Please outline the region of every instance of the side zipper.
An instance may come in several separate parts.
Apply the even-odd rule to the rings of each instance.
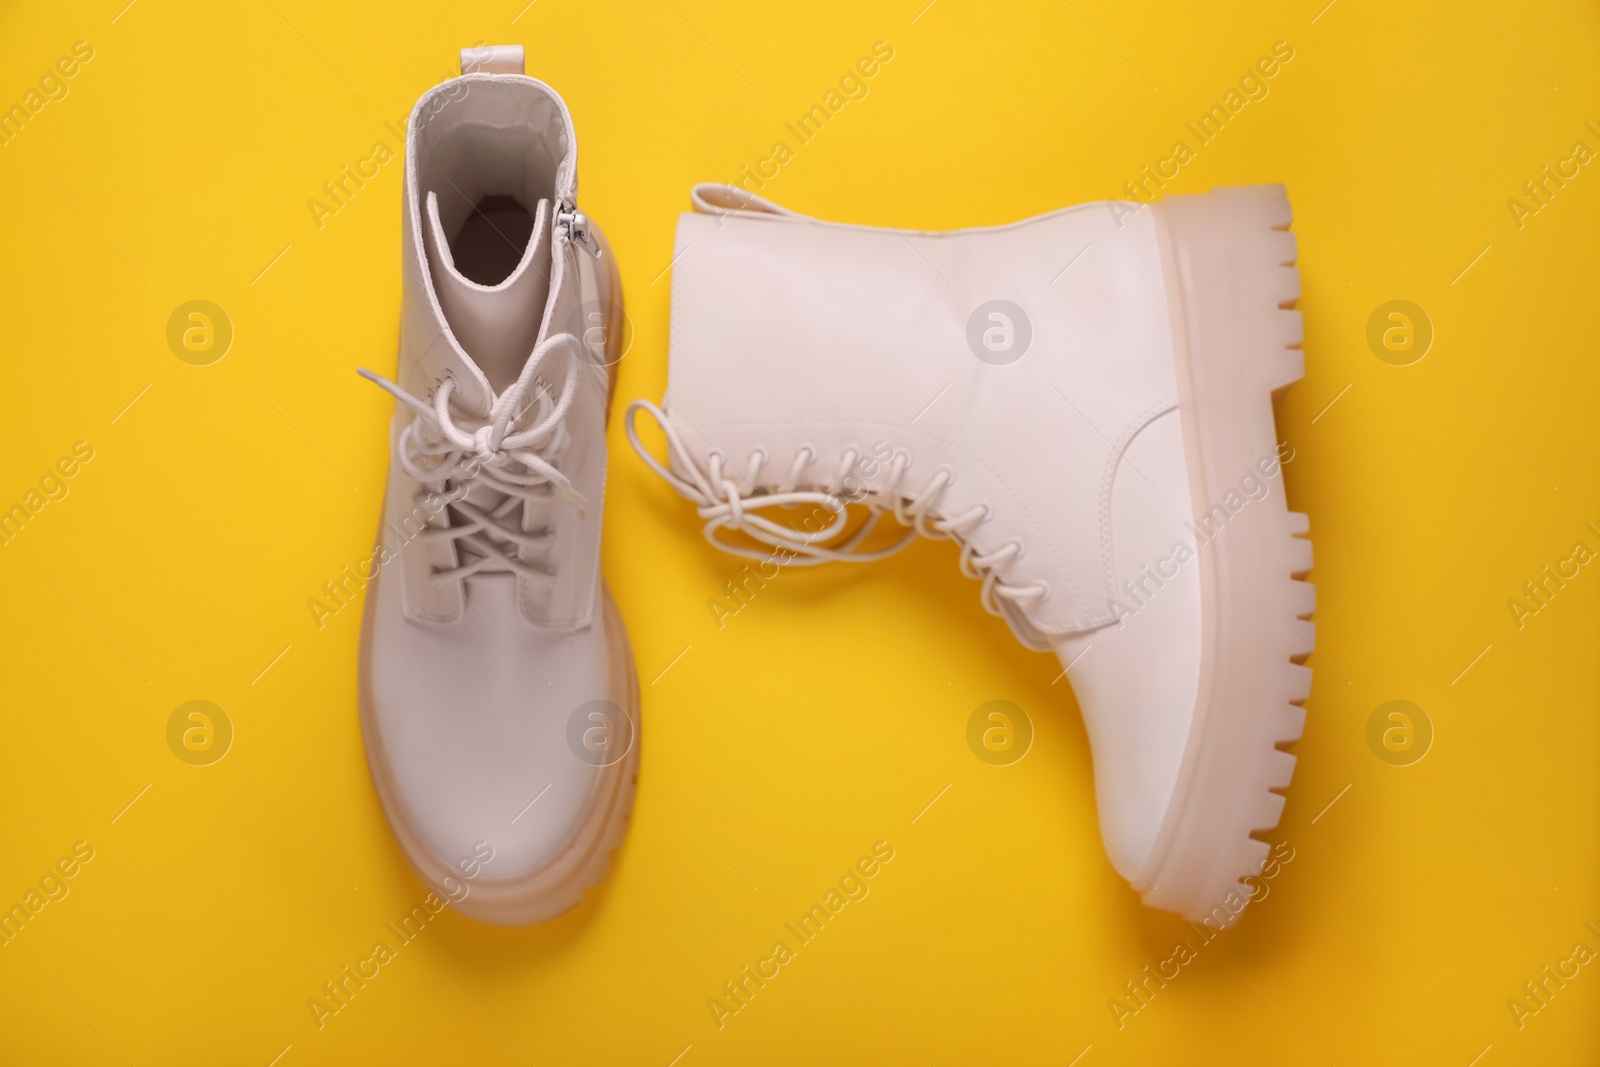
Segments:
[[[556,214],[556,226],[567,234],[568,240],[579,244],[598,260],[602,254],[601,248],[589,231],[586,216],[576,210],[575,203],[563,203]]]

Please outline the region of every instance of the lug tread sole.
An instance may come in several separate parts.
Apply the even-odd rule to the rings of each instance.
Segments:
[[[1263,838],[1278,827],[1297,760],[1287,749],[1302,737],[1313,672],[1304,662],[1315,649],[1315,589],[1304,578],[1313,567],[1308,518],[1288,507],[1280,489],[1251,504],[1210,542],[1214,582],[1207,583],[1211,604],[1202,606],[1210,666],[1202,666],[1201,701],[1174,800],[1158,838],[1141,892],[1146,902],[1220,929],[1233,925],[1257,890],[1247,880],[1261,873],[1271,848]],[[1190,395],[1184,398],[1196,415],[1185,442],[1201,456],[1200,500],[1218,500],[1218,487],[1237,481],[1253,459],[1279,450],[1271,399],[1304,375],[1300,285],[1290,208],[1283,186],[1244,186],[1165,200],[1159,212],[1180,326],[1180,379],[1186,369]]]

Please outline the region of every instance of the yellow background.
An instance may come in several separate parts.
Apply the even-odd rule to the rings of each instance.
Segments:
[[[1505,202],[1600,125],[1600,18],[1592,4],[1302,2],[1147,5],[829,0],[781,10],[690,0],[358,4],[105,2],[11,5],[0,16],[0,104],[10,105],[81,39],[95,56],[0,154],[6,417],[0,420],[0,506],[15,504],[80,439],[96,456],[0,555],[3,588],[0,905],[10,906],[80,839],[96,856],[0,955],[0,1061],[79,1064],[624,1063],[964,1063],[1591,1064],[1600,1059],[1600,962],[1587,967],[1519,1030],[1506,1002],[1600,923],[1599,577],[1590,566],[1519,631],[1506,602],[1600,522],[1594,316],[1600,163],[1591,163],[1519,230]],[[357,609],[314,625],[305,601],[369,550],[383,488],[390,400],[354,373],[394,368],[398,302],[398,160],[318,229],[306,201],[391,131],[467,43],[525,43],[531,72],[564,93],[580,130],[582,202],[616,247],[637,340],[621,367],[620,399],[661,396],[673,229],[692,182],[737,177],[880,39],[895,58],[764,190],[795,209],[852,222],[936,229],[998,222],[1115,195],[1281,39],[1295,57],[1170,187],[1285,181],[1300,239],[1308,375],[1279,404],[1290,505],[1312,515],[1320,650],[1297,774],[1276,840],[1294,849],[1266,898],[1119,1029],[1106,1002],[1191,932],[1175,917],[1142,909],[1101,853],[1085,736],[1057,662],[1019,647],[938,543],[860,570],[787,571],[719,632],[706,603],[739,568],[704,544],[690,508],[641,468],[614,423],[604,565],[634,641],[643,689],[643,764],[633,825],[609,878],[578,910],[537,929],[500,930],[446,912],[319,1032],[305,1003],[423,896],[386,827],[365,766],[356,717]],[[822,935],[719,1031],[705,1003],[879,839],[896,857]],[[1407,368],[1380,363],[1364,340],[1369,314],[1392,298],[1419,303],[1437,329],[1431,352]],[[993,698],[1026,708],[1038,735],[1022,762],[997,769],[967,749],[967,716]],[[186,766],[166,746],[167,717],[193,698],[221,705],[237,735],[220,763]],[[192,298],[226,308],[236,339],[214,366],[180,363],[164,339],[169,314]],[[1367,747],[1368,716],[1391,698],[1421,705],[1437,734],[1421,763],[1390,767]]]

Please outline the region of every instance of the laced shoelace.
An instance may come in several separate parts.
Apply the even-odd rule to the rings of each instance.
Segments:
[[[956,516],[943,515],[938,505],[955,478],[948,469],[937,470],[919,492],[909,493],[902,488],[911,460],[902,452],[895,452],[884,487],[855,500],[844,484],[860,456],[847,449],[831,479],[825,483],[802,483],[802,479],[818,457],[808,445],[799,450],[784,479],[768,492],[756,489],[769,458],[764,451],[753,452],[742,471],[729,467],[721,453],[711,452],[706,470],[701,470],[660,408],[648,400],[635,400],[626,411],[625,428],[630,443],[646,465],[697,506],[707,540],[717,548],[749,559],[766,560],[770,554],[720,538],[723,529],[741,532],[768,548],[793,553],[787,564],[807,566],[830,562],[867,562],[883,559],[904,549],[918,537],[955,540],[960,546],[959,562],[963,575],[982,582],[981,601],[988,612],[1003,616],[997,597],[1016,602],[1041,601],[1049,596],[1049,586],[1042,581],[1018,587],[1000,581],[998,568],[1023,554],[1023,545],[1017,538],[986,554],[978,551],[971,537],[975,529],[992,519],[992,509],[982,503]],[[804,504],[820,505],[834,515],[828,526],[815,532],[799,530],[754,513],[772,507],[792,508]],[[650,415],[666,435],[670,460],[675,460],[688,477],[681,477],[647,450],[638,437],[635,418],[641,410]],[[886,514],[910,529],[906,536],[883,549],[856,551]],[[870,512],[862,527],[839,544],[828,544],[843,535],[849,523],[848,504],[861,502]]]
[[[399,463],[407,475],[425,486],[436,485],[449,497],[448,508],[458,513],[447,528],[426,527],[418,539],[454,541],[472,557],[456,567],[432,570],[435,580],[448,580],[486,573],[511,573],[530,578],[547,578],[552,573],[517,559],[519,549],[544,544],[552,536],[549,530],[526,532],[521,528],[522,508],[553,494],[573,501],[586,513],[586,502],[555,464],[571,440],[563,420],[573,402],[579,378],[578,339],[569,332],[547,338],[532,351],[515,383],[503,393],[494,396],[486,419],[464,416],[449,407],[458,383],[450,375],[430,392],[428,400],[418,399],[390,380],[363,368],[357,372],[408,406],[419,416],[404,428],[399,441]],[[570,346],[566,377],[558,398],[536,374],[547,358],[564,345]],[[502,494],[504,498],[490,509],[467,500],[468,491],[480,485]]]

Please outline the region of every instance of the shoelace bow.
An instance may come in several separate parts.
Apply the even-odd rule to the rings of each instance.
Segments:
[[[573,501],[586,513],[586,501],[554,463],[571,440],[563,421],[576,393],[580,363],[576,354],[577,338],[569,332],[547,338],[534,349],[513,386],[493,398],[487,419],[476,419],[451,411],[450,402],[458,383],[449,376],[428,394],[431,402],[418,399],[390,380],[363,368],[357,372],[408,406],[418,415],[401,433],[398,458],[405,473],[424,486],[437,485],[451,497],[448,506],[464,520],[443,528],[429,526],[418,535],[421,540],[454,540],[475,556],[461,565],[432,572],[437,580],[464,578],[475,574],[510,572],[530,578],[548,577],[550,572],[517,559],[518,549],[546,542],[550,531],[523,532],[521,508],[554,494]],[[561,395],[555,398],[535,374],[546,358],[564,344],[572,347]],[[505,495],[490,511],[467,499],[468,489],[482,485]],[[519,422],[531,423],[524,429],[512,429]]]
[[[764,451],[752,452],[743,471],[729,470],[721,453],[711,452],[706,471],[701,470],[660,408],[647,400],[635,400],[626,411],[625,428],[630,443],[646,465],[697,506],[707,540],[720,549],[745,558],[765,560],[769,554],[719,538],[718,530],[740,531],[761,544],[794,553],[788,564],[808,566],[829,562],[868,562],[886,558],[904,549],[919,536],[957,541],[960,546],[959,562],[963,575],[982,582],[981,601],[987,611],[1001,616],[997,596],[1013,601],[1041,600],[1049,594],[1044,582],[1019,587],[1000,582],[997,568],[1021,555],[1024,546],[1016,538],[990,553],[980,553],[970,537],[974,529],[993,518],[991,509],[982,503],[957,516],[943,516],[938,505],[955,476],[942,467],[917,494],[901,489],[910,461],[902,451],[893,454],[886,486],[854,501],[844,484],[859,457],[852,449],[845,452],[833,477],[818,487],[801,487],[804,474],[818,457],[808,446],[800,449],[784,479],[772,491],[758,491],[759,477],[769,458]],[[754,511],[775,507],[791,508],[804,504],[818,505],[833,513],[833,521],[824,529],[811,533],[769,520]],[[635,421],[638,411],[649,413],[666,435],[670,460],[675,460],[688,477],[680,476],[648,451],[638,437]],[[896,543],[874,551],[855,551],[887,513],[911,530]],[[843,534],[849,523],[848,504],[861,502],[870,513],[862,527],[838,545],[827,544]],[[746,488],[742,490],[731,475],[737,476]]]

